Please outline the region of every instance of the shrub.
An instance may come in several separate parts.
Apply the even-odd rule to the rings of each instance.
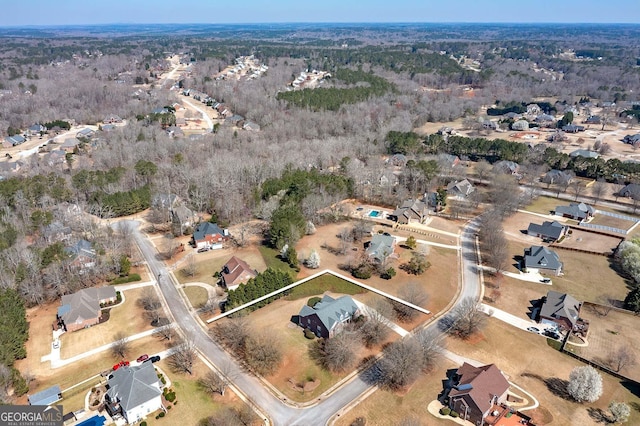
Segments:
[[[159,419],[159,415],[156,415],[155,418],[157,421]]]
[[[163,385],[166,384],[166,379],[163,377],[160,378],[160,379]]]
[[[312,340],[316,337],[314,333],[309,329],[305,329],[304,334],[304,336],[308,339]]]
[[[168,410],[169,410],[173,407],[170,405],[169,405],[165,408]]]
[[[451,409],[450,416],[455,418],[459,417],[459,415],[456,411],[452,410]]]
[[[140,423],[140,426],[147,426],[147,422],[145,421],[144,421]]]
[[[356,278],[361,279],[368,279],[370,278],[372,274],[371,269],[369,265],[364,264],[362,265],[352,271],[352,275]]]
[[[138,281],[142,280],[139,274],[130,274],[130,275],[122,277],[117,278],[111,281],[111,284],[115,285]],[[119,303],[121,300],[121,296],[119,292],[117,292],[117,299]]]
[[[165,416],[165,412],[161,412],[157,415],[161,418]]]
[[[173,403],[173,405],[177,405],[178,401],[179,400],[175,400]]]
[[[315,305],[317,303],[321,301],[321,298],[319,297],[311,297],[307,302],[307,304],[308,306],[313,308]]]
[[[448,407],[442,407],[440,410],[440,414],[443,415],[449,415],[451,413],[451,409]]]
[[[166,393],[165,398],[168,402],[174,402],[176,397],[175,392],[173,391]]]

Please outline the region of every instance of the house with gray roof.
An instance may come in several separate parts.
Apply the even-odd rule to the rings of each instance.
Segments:
[[[152,413],[163,408],[162,401],[162,388],[153,364],[149,362],[144,362],[138,366],[123,366],[114,371],[109,377],[107,384],[107,391],[105,395],[105,407],[112,418],[122,417],[127,423],[131,424],[142,420]]]
[[[493,166],[493,168],[495,171],[503,174],[518,175],[519,169],[519,164],[515,162],[506,160],[496,162]]]
[[[75,244],[64,249],[66,254],[70,256],[70,267],[82,270],[83,269],[94,268],[97,257],[96,251],[93,247],[91,242],[81,239]]]
[[[18,135],[9,136],[5,137],[5,147],[10,147],[18,145],[24,143],[26,140],[23,136],[18,134]]]
[[[407,199],[390,215],[393,220],[394,217],[396,221],[401,224],[416,223],[423,223],[429,217],[429,206],[423,201],[421,200]]]
[[[69,332],[76,331],[99,323],[102,316],[101,305],[113,303],[117,300],[117,294],[113,286],[94,288],[86,288],[72,294],[62,296],[61,305],[58,309],[57,314],[58,324],[65,330]]]
[[[568,133],[574,133],[581,132],[585,130],[584,126],[576,125],[572,124],[568,124],[562,127],[562,131]]]
[[[366,244],[366,253],[371,260],[377,263],[382,263],[390,256],[394,253],[396,241],[394,237],[388,234],[387,235],[381,234],[374,234],[371,241]]]
[[[524,250],[523,269],[524,272],[536,273],[540,273],[543,271],[550,271],[554,272],[556,276],[559,276],[562,270],[562,265],[557,254],[553,251],[543,246],[532,246]]]
[[[41,124],[37,123],[28,128],[26,133],[30,136],[39,136],[45,132],[47,131],[46,127]]]
[[[601,124],[601,117],[597,115],[591,115],[583,122],[586,124]]]
[[[630,183],[622,188],[619,192],[618,195],[623,197],[636,198],[640,197],[640,184]]]
[[[566,234],[568,227],[563,225],[556,221],[546,221],[542,224],[530,223],[527,230],[527,234],[535,237],[540,237],[543,241],[548,242],[555,242]]]
[[[513,130],[520,131],[524,131],[529,130],[529,122],[521,119],[522,120],[518,120],[511,124],[511,129]]]
[[[213,249],[222,248],[222,243],[230,238],[228,229],[221,229],[217,224],[209,222],[200,222],[197,226],[193,234],[191,244],[196,248],[206,248]]]
[[[570,157],[576,157],[580,156],[581,157],[592,158],[597,159],[600,155],[595,151],[588,150],[584,149],[579,149],[574,151],[569,154]]]
[[[583,304],[570,295],[554,291],[549,291],[543,301],[539,316],[541,324],[558,326],[558,328],[570,331],[574,329],[578,322],[581,304]]]
[[[569,183],[573,177],[571,173],[555,169],[552,169],[545,174],[541,179],[541,182],[549,184],[556,184]]]
[[[623,139],[622,141],[626,144],[628,144],[632,145],[640,143],[640,133],[636,133],[638,134],[630,135],[626,135]]]
[[[448,195],[461,198],[465,198],[472,193],[475,189],[468,179],[464,179],[460,181],[452,181],[447,187],[447,191]]]
[[[298,316],[298,323],[301,327],[306,328],[315,333],[317,337],[329,338],[333,337],[341,331],[346,323],[350,322],[359,312],[358,306],[350,296],[343,296],[335,299],[328,295],[324,295],[321,300],[312,307],[306,305],[302,307]]]
[[[557,206],[554,211],[555,215],[569,218],[574,220],[581,221],[587,220],[595,214],[595,208],[591,206],[584,203],[570,203],[570,206]]]
[[[95,131],[89,128],[85,128],[76,133],[76,137],[79,138],[91,138],[95,133]]]

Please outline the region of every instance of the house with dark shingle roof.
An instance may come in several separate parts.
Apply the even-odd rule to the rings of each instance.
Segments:
[[[222,267],[221,276],[222,285],[226,287],[227,289],[232,290],[236,288],[240,285],[257,276],[257,272],[249,266],[247,262],[234,256]]]
[[[75,245],[69,247],[65,247],[65,251],[70,257],[70,266],[80,270],[94,267],[97,256],[95,249],[92,247],[92,243],[81,238]]]
[[[460,181],[454,181],[450,183],[447,187],[447,191],[448,195],[457,197],[464,198],[471,194],[475,189],[474,187],[468,179],[464,179]]]
[[[574,151],[569,154],[570,157],[581,157],[592,158],[597,159],[600,155],[600,154],[594,151],[582,149],[579,149]]]
[[[222,248],[222,243],[229,239],[229,233],[227,229],[221,229],[217,224],[209,222],[202,222],[197,225],[192,237],[192,245],[196,248],[206,248],[213,249]]]
[[[554,211],[554,214],[560,216],[565,217],[579,221],[586,220],[595,215],[595,208],[591,206],[584,203],[570,203],[570,206],[557,206]]]
[[[556,184],[569,183],[573,177],[571,173],[555,169],[552,169],[545,174],[541,179],[542,183],[552,184]]]
[[[107,391],[105,395],[105,406],[108,412],[112,417],[120,415],[130,424],[140,421],[152,413],[163,408],[161,385],[153,364],[149,362],[144,362],[138,366],[123,366],[114,371],[109,377],[107,384]]]
[[[301,327],[306,328],[315,333],[317,337],[329,338],[333,337],[341,331],[345,324],[351,321],[353,317],[358,315],[359,311],[358,306],[350,296],[343,296],[335,299],[328,295],[324,295],[321,300],[312,307],[306,305],[302,307],[298,316],[298,323]]]
[[[626,135],[623,139],[622,141],[626,144],[634,145],[635,144],[640,143],[640,133],[632,135]]]
[[[62,296],[61,305],[58,309],[57,313],[58,323],[68,332],[76,331],[99,323],[102,315],[101,304],[113,303],[118,299],[114,286],[107,286],[98,288],[86,288],[72,294]]]
[[[562,265],[557,254],[553,251],[543,246],[532,246],[524,250],[523,269],[526,272],[534,273],[544,271],[553,271],[558,277],[562,270]]]
[[[554,291],[549,291],[543,301],[539,316],[541,324],[550,325],[556,325],[561,329],[572,331],[578,322],[580,310],[582,303],[578,301],[570,295]]]
[[[390,216],[394,217],[397,222],[401,224],[416,223],[423,223],[429,217],[429,209],[428,204],[420,200],[408,199],[403,202]]]
[[[5,147],[9,147],[18,145],[24,143],[26,140],[23,136],[18,134],[18,135],[9,136],[5,137]]]
[[[506,402],[510,384],[500,370],[493,364],[475,367],[465,362],[462,366],[455,370],[449,370],[444,386],[444,398],[450,409],[456,411],[461,419],[466,420],[474,424],[485,424],[484,419],[491,414],[493,407]]]
[[[624,197],[629,197],[631,198],[640,196],[640,184],[630,183],[622,188],[619,192],[618,195]]]
[[[530,223],[527,230],[527,234],[535,237],[540,237],[546,242],[555,242],[566,234],[568,227],[563,225],[556,221],[546,221],[542,224]]]

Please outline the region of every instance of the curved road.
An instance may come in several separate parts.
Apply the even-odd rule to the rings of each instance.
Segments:
[[[162,262],[157,259],[157,251],[150,241],[142,235],[138,229],[139,222],[130,220],[128,222],[134,230],[134,238],[155,277],[159,277],[158,284],[176,324],[186,336],[191,338],[202,355],[215,365],[229,365],[233,370],[230,374],[234,377],[233,384],[276,425],[322,425],[327,423],[333,415],[371,388],[371,383],[364,380],[362,375],[356,375],[354,379],[342,386],[325,398],[320,398],[316,405],[303,408],[297,408],[286,404],[264,387],[262,382],[236,364],[235,360],[212,339],[191,314],[178,292],[172,276]],[[477,259],[475,240],[478,224],[477,218],[465,226],[461,236],[461,257],[462,287],[453,309],[465,297],[480,298],[480,284],[476,265]],[[437,326],[437,321],[433,321],[428,327]]]

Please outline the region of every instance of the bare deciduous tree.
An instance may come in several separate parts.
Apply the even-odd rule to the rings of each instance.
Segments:
[[[393,308],[390,302],[385,298],[380,298],[364,307],[362,313],[366,319],[359,330],[363,342],[366,347],[370,348],[385,341],[390,332],[390,324],[395,316]]]
[[[186,339],[176,346],[172,355],[170,356],[169,361],[170,366],[176,371],[186,373],[190,375],[193,374],[193,365],[196,359],[197,355],[195,344],[192,340]]]
[[[193,253],[191,253],[187,256],[186,260],[186,264],[183,270],[188,277],[192,277],[197,274],[198,270],[198,265],[197,265],[195,257]]]
[[[616,372],[619,372],[625,368],[633,366],[637,364],[637,359],[635,351],[627,344],[625,344],[617,348],[617,350],[610,355],[609,363]]]
[[[175,334],[172,324],[167,324],[165,325],[160,327],[155,330],[154,334],[160,338],[162,340],[166,340],[170,342],[174,336]]]
[[[113,356],[117,358],[125,358],[130,349],[130,343],[127,336],[123,331],[118,331],[114,336],[114,341],[111,346],[111,351]]]
[[[333,372],[342,372],[349,371],[354,367],[356,360],[356,352],[358,348],[358,341],[350,331],[346,330],[331,338],[327,339],[317,339],[310,348],[311,357],[317,361],[323,368]]]
[[[219,370],[209,371],[203,378],[199,380],[199,384],[209,393],[224,396],[225,392],[229,385],[236,377],[233,367],[230,363],[227,362],[222,365]]]
[[[407,302],[417,306],[423,307],[428,300],[428,295],[424,288],[417,283],[409,283],[399,290],[398,295],[399,298]],[[402,322],[411,322],[418,316],[419,311],[400,302],[392,301],[393,308],[395,311],[397,318]]]
[[[461,301],[459,305],[443,320],[442,325],[446,332],[455,336],[465,339],[469,337],[482,328],[486,321],[486,314],[480,310],[480,306],[473,298],[467,297]]]
[[[598,204],[599,202],[606,193],[607,189],[607,185],[606,181],[602,179],[598,179],[593,185],[591,188],[591,194],[594,198],[595,204]]]
[[[377,366],[379,373],[379,379],[381,384],[389,389],[396,390],[404,388],[414,382],[422,372],[423,364],[422,350],[420,345],[414,338],[405,338],[388,345],[383,352],[383,357],[378,361]]]
[[[262,332],[252,332],[246,340],[244,351],[244,356],[245,360],[250,367],[259,373],[263,375],[271,373],[277,368],[281,361],[283,356],[279,340],[273,333],[261,331]]]

